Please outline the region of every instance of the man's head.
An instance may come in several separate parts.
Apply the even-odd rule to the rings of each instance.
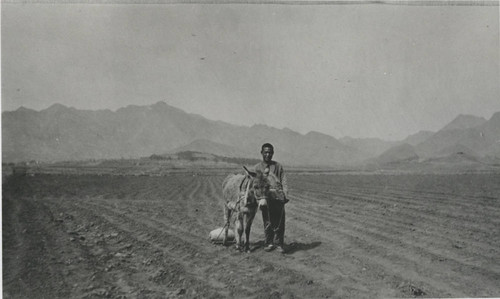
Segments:
[[[267,163],[271,162],[273,157],[274,151],[274,147],[270,143],[266,143],[262,145],[261,152],[263,159],[263,161]]]

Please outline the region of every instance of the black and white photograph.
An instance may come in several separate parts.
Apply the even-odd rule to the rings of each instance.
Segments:
[[[500,298],[500,6],[498,0],[102,0],[6,0],[1,3],[1,29],[2,269],[0,297],[5,298],[485,298]]]

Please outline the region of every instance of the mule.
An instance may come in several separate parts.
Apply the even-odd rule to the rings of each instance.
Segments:
[[[250,252],[250,235],[251,227],[259,205],[266,205],[267,201],[275,194],[271,190],[271,186],[275,185],[278,180],[273,174],[269,174],[265,175],[261,172],[251,172],[244,166],[245,174],[229,174],[222,183],[224,203],[224,218],[223,245],[226,245],[231,216],[235,215],[235,231],[236,249],[241,251]],[[243,243],[242,242],[243,231],[245,233]]]

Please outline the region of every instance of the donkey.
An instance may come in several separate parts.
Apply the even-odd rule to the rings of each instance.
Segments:
[[[225,224],[223,234],[223,244],[226,244],[231,215],[234,213],[235,217],[235,229],[236,249],[241,251],[250,252],[250,243],[249,241],[251,226],[259,205],[267,205],[267,200],[274,196],[270,189],[272,184],[278,181],[276,177],[272,174],[265,175],[261,172],[252,172],[243,166],[246,174],[231,174],[225,178],[222,184],[224,202],[224,220]],[[242,246],[242,236],[244,230],[245,236],[243,247]]]

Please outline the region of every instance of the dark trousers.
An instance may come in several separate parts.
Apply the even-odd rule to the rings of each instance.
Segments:
[[[262,216],[264,224],[265,240],[265,245],[273,244],[277,245],[282,246],[284,242],[285,222],[285,205],[281,202],[274,200],[269,200],[267,206],[261,206],[262,212]]]

